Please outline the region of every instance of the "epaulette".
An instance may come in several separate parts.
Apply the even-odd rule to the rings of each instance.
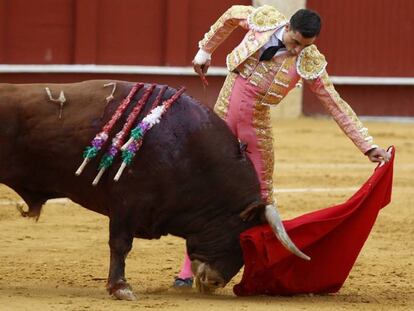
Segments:
[[[235,18],[239,19],[243,19],[250,15],[254,10],[254,7],[250,6],[242,5],[234,5],[224,13],[223,16],[226,19]]]
[[[272,6],[268,5],[264,5],[257,8],[249,15],[247,20],[250,28],[258,32],[262,32],[275,29],[285,25],[288,21],[285,16],[278,11]]]
[[[307,80],[311,80],[315,79],[320,76],[325,69],[327,65],[327,61],[325,59],[324,55],[320,53],[315,45],[310,45],[302,50],[298,57],[296,65],[297,72],[303,79]]]

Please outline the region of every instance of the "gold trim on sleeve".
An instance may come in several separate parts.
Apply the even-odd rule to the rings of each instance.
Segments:
[[[352,121],[352,125],[356,128],[357,132],[363,139],[367,144],[375,146],[373,141],[373,137],[369,135],[368,128],[365,127],[351,107],[347,102],[343,100],[335,89],[332,82],[329,77],[325,70],[322,76],[321,75],[321,80],[323,84],[326,91],[332,99],[333,101],[344,114]],[[366,150],[361,150],[361,146],[357,145],[363,153]],[[354,141],[354,139],[350,138]]]
[[[210,28],[210,30],[205,34],[203,39],[199,43],[199,48],[204,49],[208,46],[208,52],[214,51],[217,47],[239,24],[239,20],[245,19],[253,12],[254,8],[251,6],[238,5],[234,5],[227,10]]]

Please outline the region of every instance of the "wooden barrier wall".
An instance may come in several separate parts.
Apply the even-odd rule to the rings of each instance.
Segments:
[[[307,0],[307,7],[318,11],[323,19],[322,32],[317,41],[318,47],[328,60],[328,74],[336,76],[380,77],[414,77],[414,64],[412,60],[414,53],[414,22],[412,16],[414,9],[414,1],[402,0],[337,0],[333,1],[319,0]],[[414,85],[336,85],[337,89],[341,95],[355,110],[358,114],[365,115],[414,116]],[[305,114],[324,114],[325,112],[314,95],[305,87],[303,110]]]
[[[0,64],[99,64],[165,66],[190,66],[192,59],[198,48],[197,44],[212,23],[232,4],[250,4],[252,1],[218,0],[121,0],[0,0]],[[402,0],[334,0],[307,0],[307,6],[318,11],[323,16],[323,29],[317,44],[328,60],[328,72],[335,76],[414,77],[414,42],[413,38],[414,24],[411,14],[414,9],[414,1]],[[358,114],[379,115],[414,116],[414,85],[393,85],[389,86],[369,85],[337,85],[338,91],[355,109]],[[210,77],[211,85],[205,94],[196,76],[171,76],[115,75],[120,79],[162,81],[177,86],[188,83],[190,94],[212,106],[224,77]],[[0,82],[20,83],[65,81],[69,82],[92,78],[111,78],[115,76],[110,74],[16,74],[0,74]],[[214,53],[213,66],[225,66],[225,55],[239,42],[244,31],[238,30]],[[303,112],[308,115],[325,113],[318,101],[305,86]]]
[[[232,4],[250,4],[251,1],[218,0],[210,1],[188,0],[125,0],[119,1],[103,0],[0,0],[0,63],[5,64],[101,64],[186,66],[191,65],[191,61],[198,48],[198,42],[216,19]],[[222,67],[225,63],[225,54],[241,40],[242,31],[237,31],[216,52],[214,65]]]

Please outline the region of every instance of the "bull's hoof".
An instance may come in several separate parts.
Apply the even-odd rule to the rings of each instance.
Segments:
[[[107,287],[108,292],[116,298],[120,300],[134,301],[138,299],[137,298],[129,284],[125,282],[120,282],[112,286],[108,284]]]
[[[116,291],[111,294],[118,299],[121,300],[133,301],[137,300],[137,298],[135,294],[133,293],[132,289],[128,287],[128,288],[117,289]]]

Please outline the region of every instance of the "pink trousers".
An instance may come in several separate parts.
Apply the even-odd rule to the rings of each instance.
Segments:
[[[268,203],[273,203],[273,182],[272,178],[273,170],[273,139],[271,134],[264,137],[259,137],[259,131],[264,130],[261,132],[271,133],[270,124],[270,115],[269,108],[260,104],[261,93],[261,89],[253,85],[241,76],[237,76],[233,86],[229,100],[228,108],[225,120],[234,135],[242,142],[247,144],[247,154],[254,166],[260,182],[262,198]],[[264,143],[270,146],[270,153],[268,148],[263,147]],[[263,118],[263,112],[265,112],[265,118]],[[257,113],[259,108],[261,111]]]

